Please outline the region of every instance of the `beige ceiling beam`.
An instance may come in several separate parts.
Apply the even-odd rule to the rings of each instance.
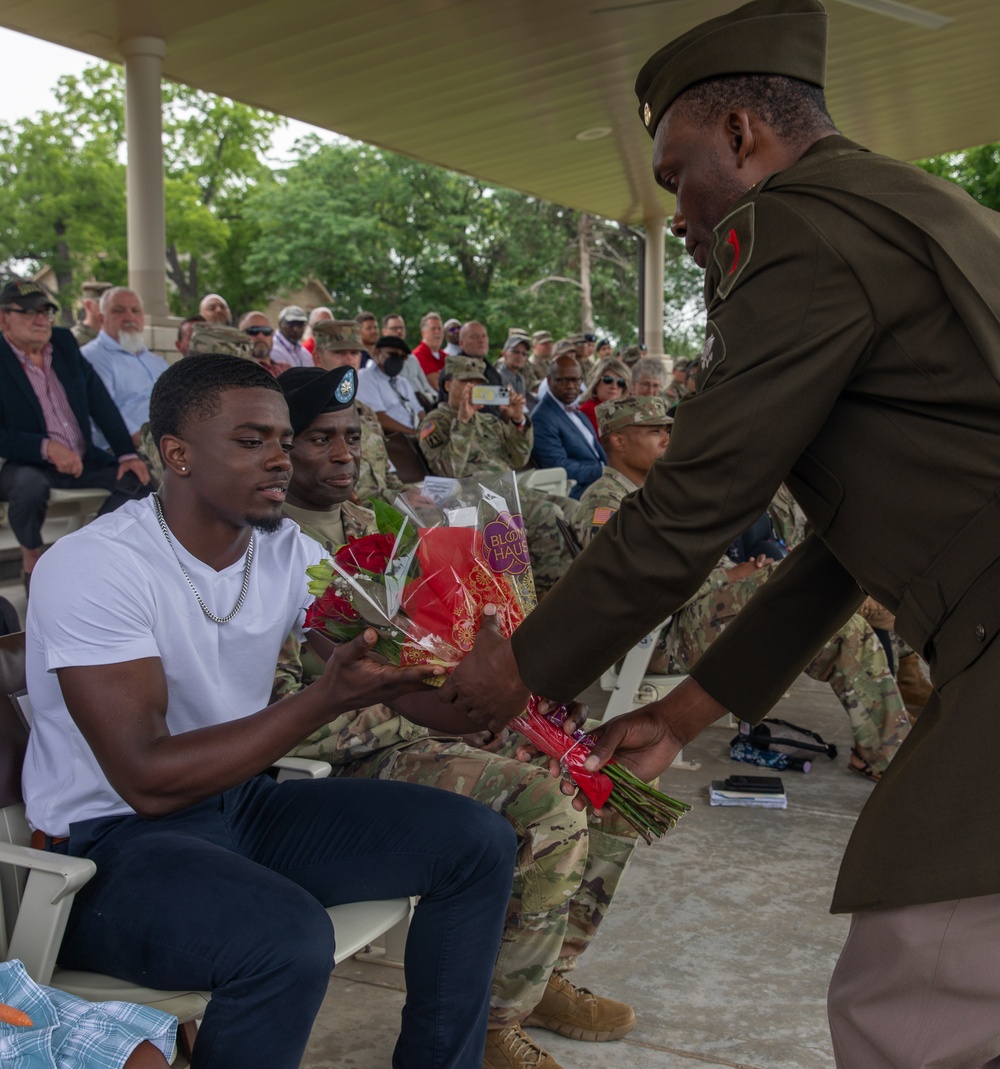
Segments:
[[[125,77],[127,162],[127,229],[129,284],[142,298],[148,316],[154,322],[168,315],[166,280],[166,245],[161,80],[166,45],[164,39],[147,36],[134,36],[122,40],[120,46],[124,61]]]

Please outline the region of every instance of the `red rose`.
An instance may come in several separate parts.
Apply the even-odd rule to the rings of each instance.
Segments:
[[[307,610],[304,627],[309,628],[321,628],[324,622],[353,622],[360,619],[360,615],[347,599],[336,592],[335,588],[331,586],[318,598],[310,606]]]
[[[392,556],[396,538],[389,534],[371,534],[357,539],[349,538],[348,544],[340,548],[335,555],[335,563],[352,575],[361,570],[379,574],[383,574]]]

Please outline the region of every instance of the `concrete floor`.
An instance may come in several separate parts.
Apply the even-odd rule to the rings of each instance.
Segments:
[[[708,805],[707,786],[712,779],[755,770],[727,759],[731,729],[716,725],[685,750],[685,758],[701,762],[698,770],[672,770],[663,778],[664,789],[694,806],[675,831],[653,846],[640,845],[601,933],[575,973],[575,982],[634,1005],[639,1022],[629,1037],[611,1044],[586,1044],[534,1029],[531,1034],[567,1069],[829,1069],[834,1065],[825,1016],[825,988],[848,927],[848,918],[827,913],[840,856],[872,785],[846,769],[850,738],[847,719],[828,686],[801,678],[774,714],[817,730],[841,749],[835,762],[819,757],[809,774],[784,774],[790,804],[786,811],[712,808]],[[403,972],[376,962],[352,960],[337,967],[302,1066],[311,1069],[381,1069],[389,1065],[404,997]],[[19,582],[0,584],[0,593],[12,601],[23,619],[26,602]],[[10,534],[0,527],[0,549]]]
[[[850,737],[847,719],[828,686],[801,678],[775,714],[814,729],[841,749],[835,762],[820,757],[809,774],[784,774],[790,805],[785,811],[712,808],[706,790],[710,780],[752,768],[728,760],[729,728],[713,727],[685,751],[685,758],[700,761],[700,769],[669,771],[661,786],[694,807],[673,832],[652,846],[641,845],[596,941],[577,969],[574,981],[634,1005],[639,1022],[629,1037],[611,1044],[586,1044],[533,1028],[532,1035],[567,1069],[705,1069],[831,1069],[833,1062],[825,1012],[825,988],[850,922],[827,912],[841,853],[872,785],[846,768]],[[375,963],[351,961],[336,970],[303,1064],[308,1069],[375,1069],[389,1065],[404,996],[401,971]]]

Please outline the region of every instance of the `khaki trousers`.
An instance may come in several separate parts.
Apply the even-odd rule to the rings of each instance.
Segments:
[[[854,913],[849,934],[831,980],[828,1002],[830,1026],[838,1069],[1000,1069],[1000,894],[935,903]]]

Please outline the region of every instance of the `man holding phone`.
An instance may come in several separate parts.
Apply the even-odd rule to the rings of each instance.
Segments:
[[[515,470],[527,464],[533,447],[534,433],[523,395],[511,391],[508,399],[476,396],[476,391],[510,390],[487,384],[483,361],[464,355],[448,357],[441,376],[448,399],[423,418],[419,432],[419,445],[433,474],[446,477],[460,478],[485,472]],[[536,591],[539,597],[546,593],[564,573],[568,563],[558,521],[573,524],[579,505],[569,498],[522,488],[520,495]],[[484,410],[484,406],[499,401],[498,420]]]
[[[533,445],[533,433],[529,417],[525,413],[525,397],[507,388],[487,385],[484,362],[468,356],[448,356],[442,376],[447,400],[423,418],[418,431],[420,448],[434,474],[454,478],[475,474],[486,469],[501,470],[516,469],[527,464]],[[473,397],[477,390],[507,390],[507,404],[502,397]],[[492,418],[482,412],[485,404],[499,404],[500,420]]]

